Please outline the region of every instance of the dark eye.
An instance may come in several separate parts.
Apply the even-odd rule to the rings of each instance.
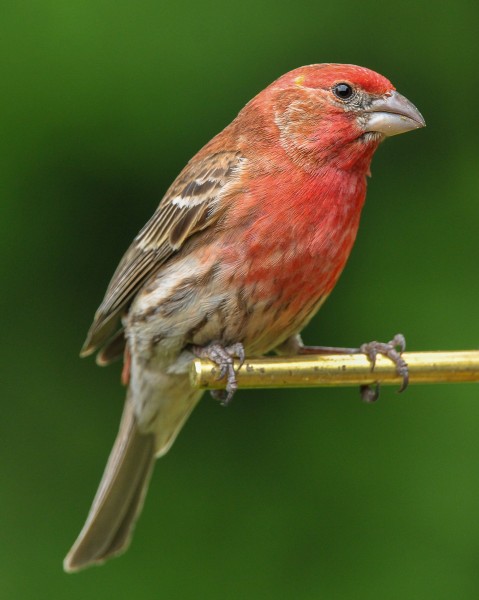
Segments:
[[[352,86],[346,83],[339,83],[334,86],[332,90],[336,97],[344,101],[349,100],[353,96],[354,92]]]

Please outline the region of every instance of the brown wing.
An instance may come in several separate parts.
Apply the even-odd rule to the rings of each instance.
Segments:
[[[137,292],[149,277],[160,268],[165,261],[180,248],[186,239],[215,222],[222,212],[220,200],[232,183],[236,181],[240,174],[244,160],[240,152],[221,152],[199,159],[193,158],[170,187],[155,213],[138,235],[124,256],[114,274],[101,304],[97,311],[81,352],[81,356],[87,356],[103,345],[116,333],[110,353],[108,346],[99,358],[99,362],[105,364],[116,357],[121,349],[119,342],[121,335],[118,331],[120,318]]]

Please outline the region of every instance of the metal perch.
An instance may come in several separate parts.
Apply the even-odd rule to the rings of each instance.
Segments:
[[[355,355],[318,355],[287,357],[265,357],[247,360],[239,371],[237,377],[239,389],[246,388],[270,388],[289,387],[293,388],[331,386],[348,386],[380,383],[384,385],[401,385],[402,379],[397,374],[393,362],[382,356],[378,356],[374,371],[371,373],[371,364],[364,354]],[[420,383],[444,383],[475,382],[479,381],[479,351],[436,351],[434,352],[404,352],[403,357],[409,366],[409,380],[411,384]],[[218,380],[219,370],[215,364],[206,359],[195,359],[191,369],[191,378],[194,386],[201,389],[220,389],[225,387],[225,379]]]

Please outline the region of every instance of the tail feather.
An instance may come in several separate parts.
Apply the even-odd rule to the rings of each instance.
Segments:
[[[131,540],[134,525],[142,509],[148,488],[150,478],[154,461],[145,462],[144,467],[147,471],[141,474],[137,487],[131,499],[129,507],[117,529],[116,534],[112,537],[107,549],[102,555],[97,558],[102,562],[125,551],[128,547]]]
[[[119,554],[127,548],[137,518],[141,510],[154,464],[155,450],[155,434],[141,434],[138,430],[131,402],[127,399],[118,435],[111,453],[97,493],[95,497],[86,522],[75,543],[65,559],[63,568],[68,572],[77,571],[93,564],[100,564],[110,557]]]

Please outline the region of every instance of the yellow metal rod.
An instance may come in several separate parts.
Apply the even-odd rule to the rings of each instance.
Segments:
[[[355,355],[315,355],[291,357],[266,357],[247,360],[238,372],[237,379],[239,388],[317,387],[322,386],[344,386],[376,383],[400,385],[402,380],[397,374],[393,362],[382,356],[378,356],[375,368],[371,373],[371,364],[364,354]],[[409,367],[409,379],[411,383],[423,383],[474,382],[479,381],[479,351],[438,351],[434,352],[410,352],[402,354]],[[201,389],[220,389],[225,387],[225,379],[218,380],[219,368],[209,360],[195,359],[191,371],[191,379],[194,386]]]

